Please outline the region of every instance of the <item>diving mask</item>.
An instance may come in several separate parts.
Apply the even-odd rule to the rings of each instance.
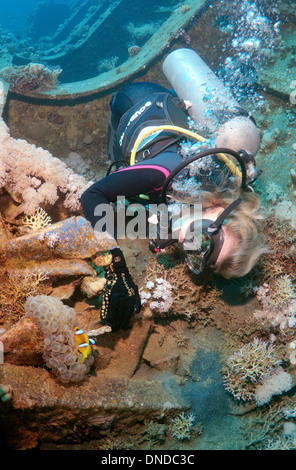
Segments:
[[[229,205],[218,217],[215,221],[204,219],[195,220],[191,221],[190,227],[182,241],[182,249],[184,250],[186,262],[190,270],[196,274],[200,274],[206,266],[214,266],[218,258],[224,243],[224,231],[222,226],[229,214],[242,202],[242,198],[238,198]]]
[[[222,228],[211,232],[213,220],[203,219],[200,222],[200,227],[192,227],[193,233],[190,239],[186,238],[182,244],[182,248],[184,252],[186,262],[190,270],[196,274],[202,273],[206,266],[213,266],[216,262],[221,251],[224,241],[224,232]]]

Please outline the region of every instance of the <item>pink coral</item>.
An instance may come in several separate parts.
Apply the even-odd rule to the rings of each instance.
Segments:
[[[80,210],[80,197],[82,193],[93,182],[87,182],[83,176],[77,175],[60,160],[52,155],[46,150],[31,144],[24,140],[11,138],[7,127],[2,119],[0,119],[0,187],[6,187],[19,198],[23,201],[22,210],[25,214],[32,214],[40,205],[48,203],[54,205],[62,194],[64,207],[69,210],[74,212]]]

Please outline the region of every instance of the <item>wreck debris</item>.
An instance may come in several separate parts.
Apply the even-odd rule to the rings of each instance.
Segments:
[[[98,252],[105,251],[115,246],[116,241],[106,238],[103,233],[101,239],[94,231],[90,223],[80,216],[76,217],[75,216],[45,227],[42,231],[35,232],[19,237],[13,238],[7,241],[0,246],[0,259],[3,262],[12,258],[42,260],[61,258],[68,259],[79,259],[94,257]]]

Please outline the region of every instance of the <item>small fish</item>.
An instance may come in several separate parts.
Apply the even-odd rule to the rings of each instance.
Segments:
[[[95,340],[88,338],[87,334],[81,329],[77,327],[75,329],[75,333],[74,337],[77,347],[79,351],[82,355],[82,358],[80,362],[81,363],[90,355],[91,351],[91,344],[95,344]]]

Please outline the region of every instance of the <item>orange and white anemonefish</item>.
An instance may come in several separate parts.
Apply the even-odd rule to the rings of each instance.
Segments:
[[[82,358],[80,362],[81,363],[88,357],[91,352],[91,344],[95,344],[95,340],[88,338],[87,334],[81,329],[77,327],[75,329],[75,334],[74,336],[75,342],[79,351],[82,355]]]

